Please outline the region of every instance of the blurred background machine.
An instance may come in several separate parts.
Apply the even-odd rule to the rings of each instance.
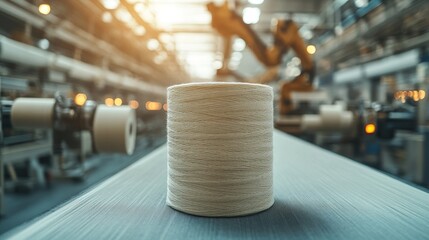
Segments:
[[[251,82],[262,83],[267,83],[275,80],[278,76],[278,69],[283,60],[283,56],[287,53],[289,49],[293,49],[296,56],[301,63],[301,69],[300,74],[290,81],[281,85],[279,105],[279,111],[281,115],[289,114],[293,111],[292,98],[291,94],[295,92],[309,92],[313,91],[313,83],[315,71],[313,61],[311,56],[306,49],[306,45],[300,35],[298,25],[292,20],[288,20],[274,19],[273,39],[274,43],[270,46],[267,46],[252,29],[250,25],[245,23],[241,15],[237,14],[233,8],[226,1],[223,5],[217,6],[213,3],[209,3],[207,7],[212,16],[212,20],[211,24],[224,39],[225,46],[222,65],[217,72],[218,76],[227,75],[235,76],[239,81],[247,81],[239,76],[230,69],[229,65],[232,48],[232,38],[236,36],[242,39],[251,50],[256,58],[264,65],[269,68],[266,73],[254,79],[246,80]]]
[[[134,110],[130,106],[108,107],[104,105],[98,105],[93,101],[87,101],[83,95],[77,95],[75,99],[69,99],[57,94],[56,99],[50,98],[18,98],[14,101],[1,101],[1,112],[3,127],[11,131],[15,129],[45,129],[52,130],[48,133],[51,138],[51,147],[32,143],[31,139],[24,146],[31,149],[25,149],[20,145],[21,149],[7,148],[2,149],[2,159],[7,167],[7,172],[16,189],[30,189],[36,186],[51,185],[52,178],[70,178],[82,181],[89,170],[100,164],[99,159],[85,160],[86,156],[93,152],[121,153],[130,155],[134,152],[136,136],[136,123]],[[29,160],[29,170],[31,176],[25,181],[21,181],[14,167],[14,162],[26,160]],[[42,154],[52,153],[52,160],[42,165],[37,156]]]
[[[356,25],[357,36],[366,31],[373,31],[370,27],[373,18],[387,17],[384,12],[389,7],[401,8],[406,6],[387,1],[334,1],[334,7],[341,7],[333,12],[333,21],[339,21],[331,33],[319,25],[311,30],[305,28],[308,23],[300,27],[291,19],[284,20],[272,19],[271,30],[273,44],[268,47],[252,28],[253,22],[246,23],[245,10],[242,16],[236,12],[239,2],[226,1],[222,4],[208,3],[208,9],[212,16],[211,26],[222,36],[224,43],[223,59],[216,74],[220,80],[229,80],[224,76],[230,76],[237,81],[267,83],[278,80],[282,62],[289,49],[293,50],[294,57],[290,57],[286,69],[294,65],[296,73],[290,76],[288,82],[280,81],[278,96],[278,114],[275,127],[296,135],[332,150],[340,151],[365,163],[421,184],[426,185],[429,174],[427,167],[428,163],[423,154],[411,155],[416,152],[422,153],[423,136],[426,128],[428,108],[424,102],[427,84],[410,84],[406,87],[398,88],[392,76],[381,76],[381,81],[375,77],[388,73],[394,74],[406,69],[415,69],[414,77],[420,73],[418,82],[427,82],[427,40],[422,37],[415,37],[416,45],[404,47],[396,46],[395,53],[405,52],[392,57],[383,58],[384,49],[381,44],[374,46],[374,56],[369,57],[370,46],[362,47],[361,53],[355,53],[360,60],[358,67],[349,68],[341,66],[348,64],[337,63],[340,70],[328,73],[329,66],[339,54],[322,50],[322,55],[316,55],[316,59],[321,65],[317,68],[320,73],[316,80],[317,92],[312,84],[316,75],[314,60],[311,55],[315,53],[315,45],[307,45],[302,35],[314,41],[314,37],[308,36],[320,31],[325,33],[316,39],[334,50],[335,39],[327,41],[322,39],[333,33],[344,48],[353,46],[352,40],[341,42],[347,36],[344,32],[344,28],[352,29]],[[234,37],[239,37],[251,51],[257,60],[268,68],[263,74],[255,77],[245,78],[235,71],[230,69],[231,54]],[[371,82],[370,86],[354,86],[353,82],[360,82],[366,78]],[[349,58],[353,65],[353,55],[346,55],[345,49],[336,48],[343,53],[343,60]],[[419,15],[428,9],[423,2],[415,1],[414,4],[422,4],[424,10],[419,10]],[[393,52],[389,41],[386,45],[388,57]],[[398,160],[396,155],[390,153],[406,151],[398,156],[404,160]],[[384,79],[394,86],[381,86]],[[391,37],[393,29],[388,29],[384,34]],[[346,9],[350,16],[343,18],[342,12]],[[415,21],[423,25],[428,24],[416,17]],[[405,50],[420,46],[419,50]],[[335,11],[341,14],[338,20]],[[366,33],[366,38],[372,36]],[[408,144],[409,140],[415,144]]]
[[[411,1],[403,5],[393,1],[333,1],[334,10],[332,19],[335,23],[331,33],[321,25],[310,27],[305,22],[300,27],[293,21],[294,14],[287,16],[287,20],[280,14],[271,20],[271,29],[257,32],[253,29],[257,25],[245,16],[247,8],[243,8],[243,16],[236,12],[241,9],[241,1],[226,1],[220,4],[210,3],[206,6],[212,15],[211,26],[219,33],[223,40],[223,51],[222,60],[216,73],[221,81],[227,80],[266,83],[280,80],[283,60],[288,59],[286,70],[294,67],[295,73],[289,76],[289,81],[278,83],[278,114],[275,127],[304,138],[329,149],[341,152],[362,162],[393,174],[424,185],[428,184],[428,156],[423,155],[424,134],[427,124],[428,108],[425,99],[427,84],[427,38],[422,34],[429,25],[428,21],[418,17],[412,18],[411,12],[417,11],[419,17],[428,12],[428,6],[422,1]],[[240,38],[254,55],[256,60],[267,68],[263,74],[246,78],[241,75],[239,71],[231,70],[231,63],[234,37]],[[379,29],[388,18],[387,9],[395,9],[403,14],[399,16],[414,23],[413,30],[415,35],[411,41],[407,41],[407,36],[401,36],[404,43],[396,44],[392,34],[396,34],[392,23],[383,33],[376,35],[375,29]],[[365,39],[372,37],[371,33],[378,36],[376,42],[388,38],[390,39],[370,50],[371,41]],[[302,36],[322,46],[322,52],[312,57],[316,50],[314,45],[305,43]],[[384,76],[386,74],[402,74],[403,71],[408,71],[407,77],[418,81],[406,79],[397,81],[392,75]],[[359,37],[362,33],[364,40],[359,39],[358,47],[360,52],[353,51],[353,35]],[[261,39],[261,35],[271,34],[272,44],[268,44]],[[418,10],[410,6],[411,2],[423,8]],[[320,76],[315,76],[316,62],[321,65],[317,68]],[[290,48],[295,56],[287,56]],[[339,44],[343,48],[335,48],[335,44]],[[315,85],[319,86],[319,90],[315,92]],[[336,70],[330,64],[335,64]]]
[[[5,202],[0,233],[45,212],[132,163],[165,142],[165,124],[168,107],[166,100],[166,87],[175,84],[200,81],[242,81],[268,84],[274,88],[277,128],[330,150],[426,189],[429,184],[429,101],[426,95],[429,87],[429,43],[428,26],[429,2],[424,0],[167,0],[2,0],[0,4],[0,93],[1,103],[0,198]],[[133,155],[93,153],[91,127],[82,129],[57,126],[41,129],[16,129],[10,124],[11,106],[19,98],[54,99],[67,117],[71,110],[93,112],[96,106],[104,105],[108,108],[127,106],[136,112],[136,145]],[[70,170],[84,163],[88,168],[76,175],[69,171],[61,172],[61,165],[54,166],[55,161]]]
[[[165,141],[165,119],[167,107],[164,92],[167,85],[184,81],[187,77],[174,58],[174,54],[170,49],[162,61],[172,62],[169,71],[150,59],[157,54],[145,47],[148,39],[162,48],[166,48],[159,38],[158,29],[145,29],[151,37],[125,31],[129,26],[111,15],[111,23],[107,23],[101,18],[105,9],[102,2],[87,1],[0,1],[0,95],[1,99],[0,186],[0,214],[2,218],[0,233],[32,218],[71,198],[76,194],[125,167],[140,158]],[[102,104],[109,108],[124,106],[135,110],[137,139],[135,152],[130,156],[102,151],[93,151],[93,144],[92,126],[87,126],[92,120],[75,124],[78,116],[88,115]],[[44,128],[28,129],[17,128],[12,126],[10,117],[13,101],[23,97],[56,99],[57,113],[63,117],[52,117],[53,125]]]
[[[249,24],[245,23],[241,15],[237,14],[233,8],[225,1],[224,5],[217,6],[213,3],[209,3],[207,7],[212,16],[211,24],[222,37],[224,42],[224,48],[222,65],[217,71],[217,76],[221,78],[231,76],[236,79],[234,80],[261,83],[267,83],[278,80],[279,73],[278,72],[284,56],[291,48],[301,66],[300,73],[291,80],[287,82],[281,82],[278,104],[278,116],[276,122],[276,126],[283,129],[288,132],[295,132],[299,131],[316,132],[322,131],[327,132],[343,132],[352,127],[354,119],[352,113],[348,111],[343,113],[345,106],[335,105],[322,105],[320,109],[320,116],[316,115],[305,115],[305,113],[313,112],[309,106],[300,106],[299,102],[317,101],[315,103],[328,99],[326,93],[322,91],[314,91],[313,82],[315,75],[315,67],[311,55],[307,50],[307,46],[300,34],[298,25],[292,20],[272,19],[274,24],[272,29],[273,43],[271,46],[266,46]],[[229,64],[232,48],[232,38],[236,36],[242,39],[260,62],[268,68],[266,72],[252,79],[245,80],[238,74],[229,68]]]

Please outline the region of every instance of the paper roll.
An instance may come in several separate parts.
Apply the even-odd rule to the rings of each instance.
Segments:
[[[353,122],[353,113],[350,111],[346,111],[342,113],[340,127],[342,130],[346,130],[350,128],[352,126]]]
[[[320,108],[320,115],[313,115],[307,114],[303,115],[301,125],[301,129],[304,131],[333,132],[344,131],[349,130],[353,123],[353,113],[350,111],[342,111],[339,106],[331,105],[326,105]]]
[[[321,105],[320,108],[320,113],[322,120],[324,128],[328,130],[329,129],[333,129],[338,128],[341,123],[342,109],[343,108],[339,105]]]
[[[14,101],[11,110],[11,121],[13,126],[17,128],[48,128],[52,127],[55,103],[55,99],[47,98],[19,98]]]
[[[306,114],[302,117],[301,129],[304,131],[317,131],[321,129],[322,129],[322,121],[320,115],[316,115]]]
[[[135,111],[128,106],[114,107],[108,107],[105,105],[99,105],[96,110],[93,125],[93,136],[95,147],[98,152],[116,152],[125,153],[129,155],[133,153],[135,145],[136,135],[136,120]]]

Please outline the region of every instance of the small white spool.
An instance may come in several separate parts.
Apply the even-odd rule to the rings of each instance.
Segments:
[[[301,129],[304,131],[317,131],[322,129],[323,128],[322,121],[320,115],[307,114],[304,114],[302,118]]]
[[[133,153],[135,145],[136,133],[136,120],[135,111],[128,106],[114,107],[109,107],[105,105],[99,105],[96,110],[94,117],[93,128],[93,137],[95,146],[97,151],[106,153],[115,152],[125,153],[129,155]]]
[[[273,120],[273,97],[272,88],[266,85],[238,83],[193,83],[173,86],[168,88],[168,101],[169,107],[167,124],[168,136],[168,181],[167,204],[173,208],[190,214],[215,217],[226,216],[239,216],[259,212],[269,208],[274,202],[272,180],[272,142]]]
[[[341,106],[331,105],[323,105],[320,109],[320,115],[307,114],[303,115],[301,123],[301,128],[303,131],[314,132],[340,132],[349,130],[353,124],[353,113],[350,111],[342,111]]]
[[[343,111],[341,106],[339,105],[321,105],[319,109],[323,124],[324,128],[328,129],[326,130],[332,129],[336,129],[341,123],[341,116]]]
[[[346,111],[342,113],[341,118],[340,129],[344,130],[348,130],[353,124],[353,117],[354,117],[352,112],[350,111]]]

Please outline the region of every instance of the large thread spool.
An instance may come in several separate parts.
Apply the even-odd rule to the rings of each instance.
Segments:
[[[242,83],[193,83],[173,86],[168,88],[168,179],[167,204],[173,208],[190,214],[215,217],[226,216],[238,216],[250,214],[262,211],[271,207],[274,202],[273,194],[272,157],[273,101],[272,88],[266,85]]]

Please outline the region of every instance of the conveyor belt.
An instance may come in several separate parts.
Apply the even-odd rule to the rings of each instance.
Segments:
[[[292,137],[276,131],[274,135],[274,188],[276,201],[273,207],[264,212],[246,217],[230,218],[208,218],[192,216],[174,210],[165,205],[166,191],[166,146],[161,147],[146,157],[89,191],[42,217],[16,229],[3,237],[15,239],[108,239],[116,238],[127,239],[206,239],[245,238],[274,239],[429,239],[429,194],[398,181],[376,171]]]

